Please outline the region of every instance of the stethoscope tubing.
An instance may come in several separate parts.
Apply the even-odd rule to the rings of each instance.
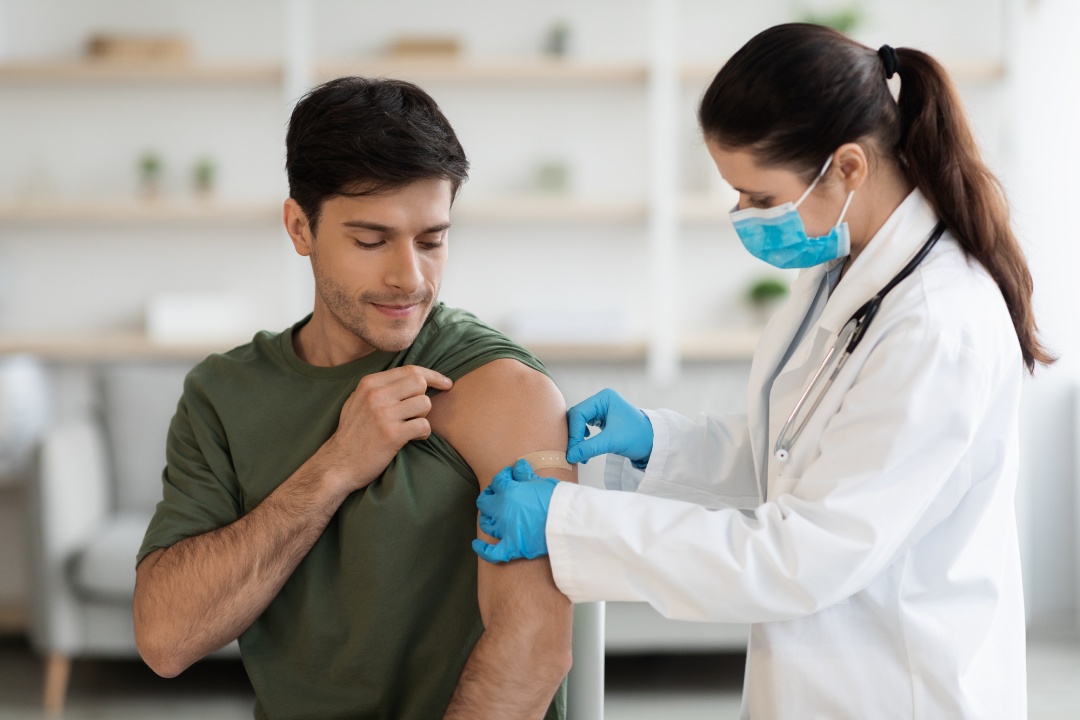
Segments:
[[[879,291],[858,309],[845,324],[817,370],[812,377],[780,430],[773,452],[775,458],[783,464],[790,458],[790,448],[798,438],[823,398],[846,363],[865,335],[867,329],[874,318],[884,297],[900,282],[910,275],[928,254],[946,229],[944,223],[938,222],[928,239],[912,259]],[[807,399],[828,367],[833,358],[842,346],[838,361],[801,420],[788,437],[788,431],[802,409]],[[845,337],[845,330],[853,325],[850,337]]]

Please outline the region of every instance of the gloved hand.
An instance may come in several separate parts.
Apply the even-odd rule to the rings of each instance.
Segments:
[[[474,550],[483,560],[494,563],[505,562],[516,559],[541,557],[548,554],[545,529],[551,496],[558,482],[555,478],[537,476],[527,461],[519,459],[514,466],[505,468],[495,475],[492,481],[476,501],[480,513],[479,527],[486,533],[500,540],[495,546],[478,538],[471,543]]]
[[[651,422],[642,411],[632,406],[614,390],[605,389],[572,407],[567,413],[569,438],[566,461],[572,464],[585,462],[589,459],[605,453],[612,453],[626,457],[639,469],[643,469],[647,464],[652,451],[654,434]],[[602,432],[585,440],[587,425],[600,427]]]

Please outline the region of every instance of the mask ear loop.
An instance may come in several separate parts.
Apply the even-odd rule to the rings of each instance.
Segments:
[[[853,198],[854,190],[850,191],[843,207],[839,218],[836,223],[836,227],[843,223],[844,218],[848,210]]]
[[[831,164],[833,157],[834,156],[830,155],[818,175],[794,204],[793,206],[797,208],[813,190],[823,176],[824,176]]]

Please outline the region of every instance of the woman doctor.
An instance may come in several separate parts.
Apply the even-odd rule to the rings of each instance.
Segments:
[[[1054,361],[1038,341],[1031,305],[1032,283],[1000,187],[981,159],[952,84],[938,62],[916,49],[882,47],[876,52],[822,26],[786,25],[765,30],[740,49],[714,78],[700,105],[699,121],[716,167],[741,196],[731,218],[747,251],[779,268],[803,267],[788,301],[769,323],[753,360],[745,416],[704,415],[693,421],[668,410],[638,410],[608,389],[569,409],[569,462],[611,453],[606,485],[637,492],[608,492],[537,477],[525,461],[501,472],[478,501],[482,530],[501,540],[496,546],[476,541],[477,554],[492,563],[549,554],[554,580],[571,601],[646,601],[668,618],[752,624],[743,701],[743,718],[1021,718],[1026,716],[1024,614],[1013,502],[1018,468],[1018,407],[1023,371]],[[886,82],[899,75],[898,100]],[[586,424],[603,429],[586,439]]]

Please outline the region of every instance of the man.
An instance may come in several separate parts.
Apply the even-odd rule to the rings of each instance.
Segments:
[[[563,718],[561,684],[570,664],[571,606],[553,584],[547,559],[479,568],[469,542],[478,536],[474,501],[498,470],[532,451],[565,448],[567,436],[562,396],[534,356],[469,315],[436,302],[448,251],[449,210],[469,164],[449,123],[431,98],[413,84],[343,77],[315,89],[296,105],[286,138],[290,197],[284,204],[284,223],[298,253],[310,258],[317,288],[313,314],[282,333],[259,333],[250,344],[208,358],[190,372],[169,433],[163,495],[139,553],[135,605],[136,642],[145,661],[160,675],[172,677],[237,637],[257,697],[256,718],[499,718]],[[573,471],[554,471],[563,480],[574,480]]]

